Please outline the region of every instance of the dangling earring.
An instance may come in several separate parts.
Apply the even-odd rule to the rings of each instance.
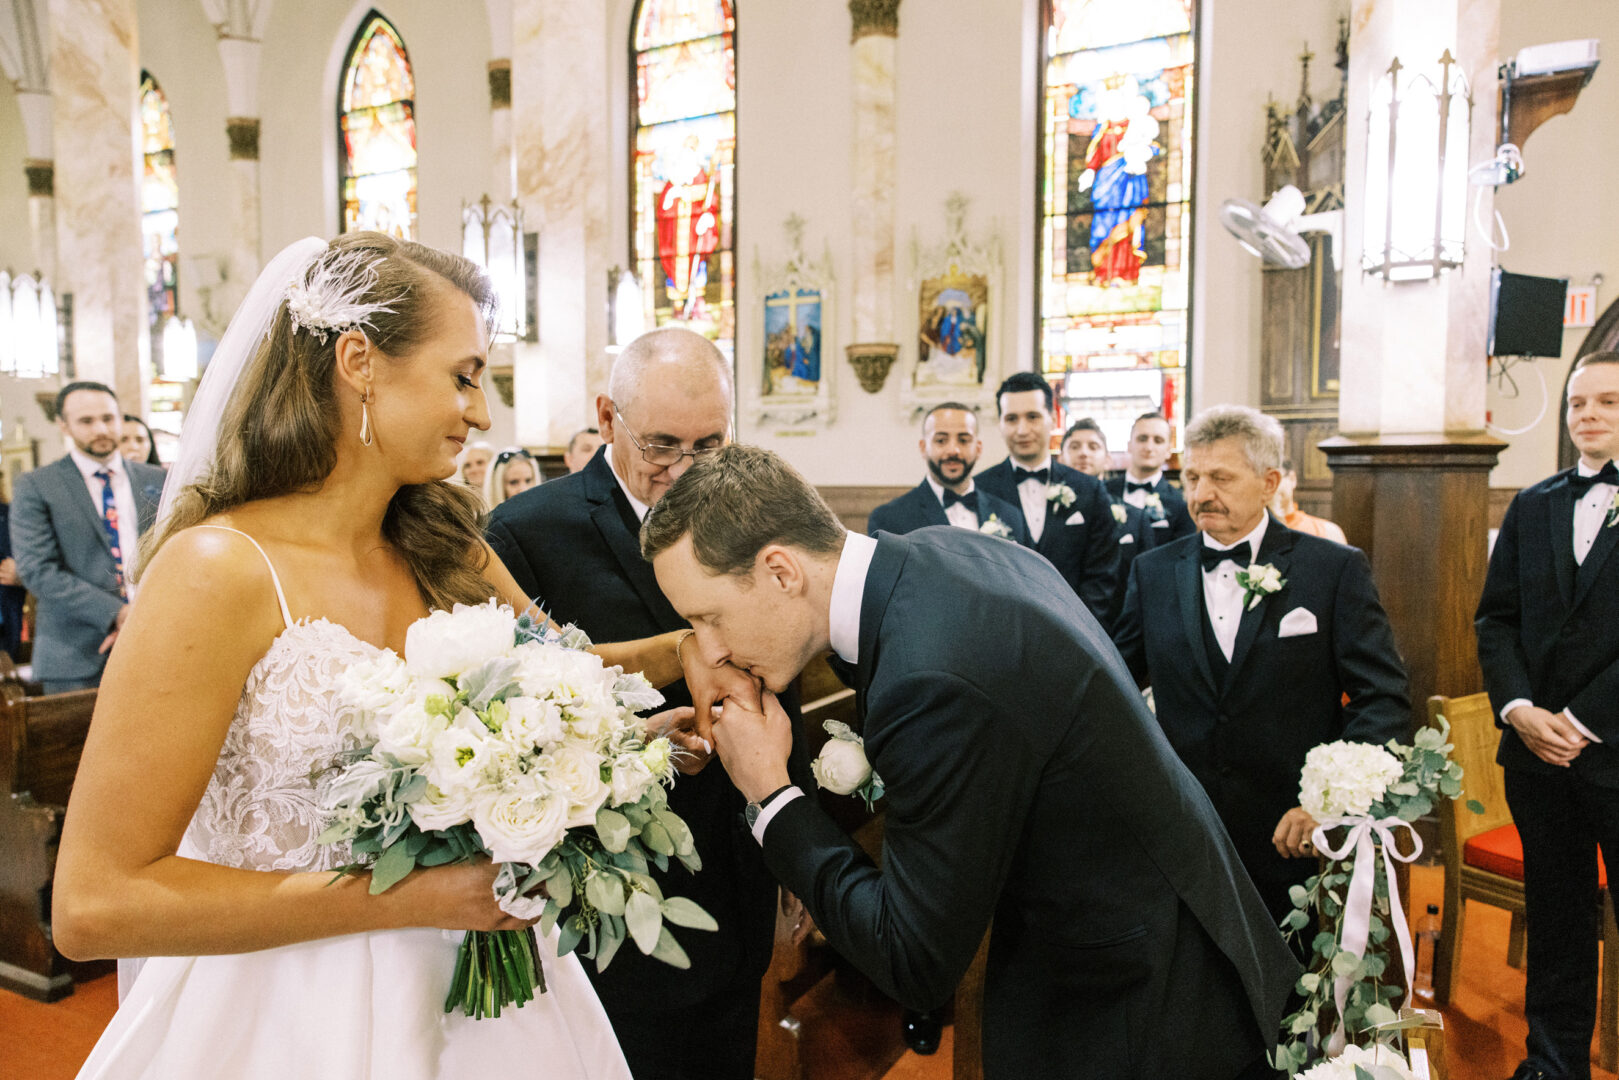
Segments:
[[[369,423],[368,400],[368,394],[362,394],[361,404],[362,408],[362,422],[360,434],[360,440],[364,446],[372,446],[374,439]]]

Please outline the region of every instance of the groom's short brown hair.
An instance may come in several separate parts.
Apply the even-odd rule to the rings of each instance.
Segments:
[[[841,553],[847,532],[817,491],[776,453],[760,448],[735,443],[692,465],[651,509],[641,529],[642,556],[650,561],[690,533],[697,562],[712,574],[750,574],[760,551],[770,544],[782,544],[829,556]]]

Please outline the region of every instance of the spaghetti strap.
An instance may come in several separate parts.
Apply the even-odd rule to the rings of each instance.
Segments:
[[[210,524],[202,524],[195,527],[208,528],[231,532],[243,537],[251,543],[264,559],[270,573],[286,628],[291,629],[294,624],[280,580],[272,561],[264,550],[254,538],[245,532],[226,526]]]

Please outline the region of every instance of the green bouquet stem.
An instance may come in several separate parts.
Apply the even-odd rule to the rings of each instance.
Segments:
[[[475,1019],[499,1018],[503,1006],[520,1007],[547,990],[534,929],[530,927],[519,931],[468,931],[458,949],[456,965],[443,1009],[448,1014],[459,1007],[465,1016]]]

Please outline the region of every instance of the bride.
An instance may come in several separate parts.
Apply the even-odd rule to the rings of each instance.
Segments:
[[[68,957],[150,957],[79,1077],[428,1078],[493,1074],[617,1080],[629,1075],[608,1022],[575,957],[546,956],[548,994],[482,1022],[442,1011],[461,931],[523,928],[495,905],[489,861],[419,870],[381,895],[369,895],[366,874],[333,879],[350,852],[321,844],[314,776],[357,739],[335,689],[341,669],[389,647],[402,654],[407,627],[431,609],[499,597],[521,610],[529,602],[482,541],[476,495],[445,482],[470,431],[489,429],[483,378],[494,297],[490,283],[470,261],[373,232],[295,243],[268,264],[234,318],[201,384],[145,555],[140,594],[109,661],[64,826],[54,887],[53,934]],[[683,676],[674,634],[597,651],[662,686]]]

